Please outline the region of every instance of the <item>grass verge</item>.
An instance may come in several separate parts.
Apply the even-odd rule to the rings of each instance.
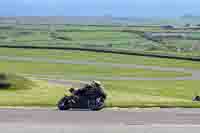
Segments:
[[[196,102],[192,102],[192,97],[196,94],[200,94],[199,88],[196,86],[200,81],[103,81],[104,86],[105,84],[106,91],[108,94],[108,98],[106,102],[107,107],[190,107],[195,108],[200,107],[200,103]],[[34,106],[47,107],[51,107],[55,106],[57,102],[63,95],[67,87],[62,86],[60,85],[50,84],[44,81],[35,80],[30,80],[26,79],[29,85],[29,89],[21,89],[17,88],[13,89],[0,89],[0,106]],[[31,85],[30,82],[31,81]]]
[[[197,85],[199,81],[186,81],[182,80],[184,81],[105,81],[104,83],[107,89],[108,95],[109,97],[107,102],[107,106],[110,107],[186,107],[195,108],[200,107],[200,103],[196,102],[192,102],[192,97],[195,95],[200,94],[200,90],[199,89],[196,85]]]
[[[7,88],[1,88],[0,91],[0,106],[42,106],[40,107],[49,106],[55,106],[57,101],[59,100],[59,98],[63,96],[65,89],[65,87],[58,85],[53,85],[43,81],[33,80],[27,79],[20,76],[13,76],[13,75],[8,77],[9,83],[11,83],[11,86]]]

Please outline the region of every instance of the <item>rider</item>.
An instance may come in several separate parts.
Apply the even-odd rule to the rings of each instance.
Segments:
[[[104,91],[104,87],[102,86],[100,81],[95,81],[94,79],[91,84],[87,84],[82,88],[76,90],[73,88],[70,89],[70,92],[75,96],[81,97],[80,96],[88,97],[92,96],[90,97],[95,96],[95,97],[102,96],[105,100],[106,98],[107,97],[105,92]]]

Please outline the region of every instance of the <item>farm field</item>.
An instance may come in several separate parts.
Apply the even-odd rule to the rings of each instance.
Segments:
[[[199,36],[200,32],[198,27],[193,29],[188,28],[164,29],[160,26],[125,26],[109,26],[75,25],[53,25],[47,25],[0,25],[0,39],[1,45],[6,45],[29,46],[47,46],[66,47],[87,48],[108,49],[123,50],[143,52],[147,52],[156,53],[177,55],[186,56],[193,56],[198,57],[200,53],[199,40],[200,40]],[[158,36],[151,36],[156,33]]]

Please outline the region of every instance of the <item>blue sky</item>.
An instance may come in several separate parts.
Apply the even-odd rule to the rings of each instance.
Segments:
[[[122,16],[151,17],[155,16],[164,17],[169,17],[180,16],[186,13],[197,15],[200,13],[200,7],[199,9],[200,1],[198,0],[0,0],[0,16],[11,16],[15,15],[20,16],[27,16],[31,15],[36,16],[53,16],[57,15],[62,16],[75,16],[79,15],[84,16],[97,16],[107,14],[111,14],[114,16]]]

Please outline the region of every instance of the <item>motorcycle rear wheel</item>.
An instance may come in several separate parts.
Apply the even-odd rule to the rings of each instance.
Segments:
[[[97,103],[96,100],[89,100],[88,103],[88,108],[93,111],[98,111],[104,108],[105,107],[105,103],[103,102]]]

